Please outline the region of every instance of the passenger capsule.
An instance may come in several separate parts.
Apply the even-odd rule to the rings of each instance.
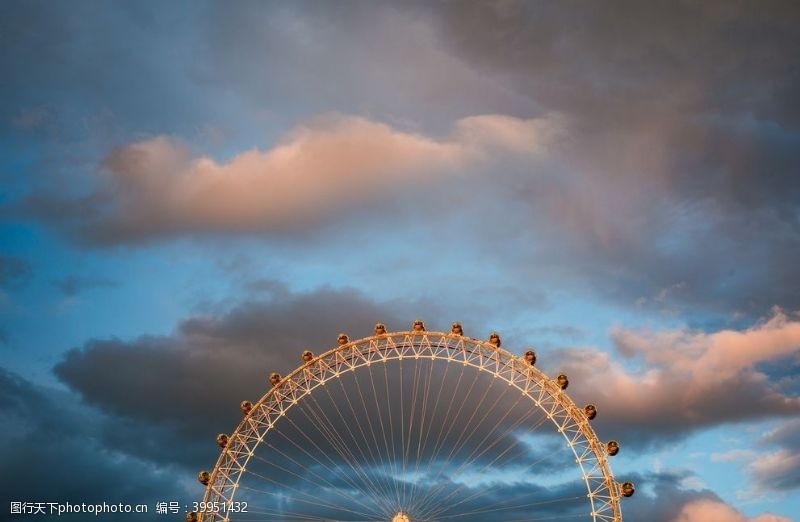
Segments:
[[[185,519],[186,522],[198,522],[199,520],[199,516],[197,512],[187,512]]]
[[[635,491],[635,487],[633,483],[629,481],[625,481],[627,482],[622,483],[620,487],[621,493],[624,497],[631,497]]]
[[[374,335],[383,335],[387,333],[386,328],[384,324],[379,322],[378,324],[377,322],[374,328]]]
[[[280,374],[274,372],[272,373],[271,373],[269,377],[269,381],[273,386],[277,386],[280,382],[281,378]]]
[[[422,320],[416,319],[413,323],[412,327],[412,331],[417,332],[422,332],[426,331],[425,326]]]
[[[461,323],[457,322],[453,322],[451,326],[451,333],[457,335],[463,335],[463,329]]]
[[[606,446],[606,450],[608,454],[608,455],[613,456],[617,455],[619,452],[620,447],[618,442],[614,440],[612,440],[607,442]]]
[[[302,361],[306,363],[312,361],[314,357],[312,352],[309,350],[304,350],[302,353],[301,357]]]
[[[199,472],[197,477],[199,482],[204,485],[208,485],[209,482],[211,477],[209,472],[204,470],[204,471]]]
[[[337,341],[339,345],[344,345],[348,343],[349,343],[349,339],[348,335],[344,333],[340,333],[337,338]]]
[[[537,360],[535,351],[531,349],[530,349],[526,351],[524,355],[524,359],[530,366],[534,366]]]
[[[584,412],[586,416],[589,420],[593,420],[596,416],[597,414],[597,410],[596,408],[593,404],[589,404],[584,407]]]
[[[568,385],[569,385],[569,381],[566,374],[559,374],[557,378],[557,383],[559,387],[563,390],[567,389]]]
[[[240,409],[242,413],[246,415],[249,414],[252,409],[253,405],[250,401],[245,400],[240,403]]]
[[[499,348],[501,345],[501,340],[500,335],[496,332],[492,332],[489,336],[488,340],[489,344],[491,344]]]
[[[222,448],[224,448],[227,446],[229,439],[227,435],[223,433],[221,433],[217,435],[216,440],[217,444]]]

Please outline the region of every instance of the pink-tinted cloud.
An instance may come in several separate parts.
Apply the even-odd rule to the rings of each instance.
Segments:
[[[613,426],[617,437],[649,440],[685,434],[698,427],[768,416],[795,416],[800,414],[800,399],[783,392],[780,386],[757,368],[759,364],[784,358],[800,352],[800,321],[777,309],[770,319],[743,331],[724,330],[708,334],[685,329],[655,332],[634,331],[618,328],[611,332],[619,352],[628,358],[627,364],[613,359],[610,354],[590,349],[573,349],[560,352],[560,367],[568,372],[574,388],[573,394],[580,400],[591,401],[601,406],[600,427]]]
[[[731,462],[740,461],[750,481],[750,490],[754,493],[760,494],[778,491],[790,491],[800,488],[800,417],[779,424],[776,428],[768,432],[757,441],[759,447],[767,446],[767,450],[757,451],[750,449],[736,449],[721,453],[712,453],[711,458],[712,462]]]
[[[755,451],[744,449],[735,449],[720,453],[712,453],[710,458],[712,462],[719,463],[733,462],[745,460],[749,460],[755,457],[756,455]]]
[[[298,126],[286,134],[272,148],[247,150],[226,161],[219,162],[207,156],[193,154],[187,145],[171,137],[161,136],[131,144],[117,150],[106,159],[103,187],[93,201],[102,201],[100,209],[82,216],[84,231],[102,241],[110,242],[184,233],[281,231],[316,225],[340,214],[383,202],[394,189],[422,190],[439,180],[466,172],[496,155],[502,157],[510,154],[531,155],[539,153],[560,126],[556,118],[526,120],[502,115],[482,115],[459,120],[445,138],[437,138],[411,133],[361,117],[329,114]]]
[[[800,452],[792,451],[786,449],[783,449],[760,456],[750,464],[748,468],[755,478],[767,488],[777,481],[780,485],[785,481],[792,481],[796,488],[800,483]]]
[[[757,363],[769,361],[788,356],[800,351],[800,322],[788,316],[780,310],[776,310],[768,321],[743,331],[723,330],[709,334],[684,330],[652,333],[617,329],[614,333],[615,340],[622,353],[631,356],[641,355],[647,363],[657,366],[669,365],[677,371],[690,374],[700,387],[732,377],[752,367]]]
[[[782,424],[765,434],[760,440],[760,444],[772,447],[771,451],[764,454],[753,455],[746,467],[747,471],[758,490],[792,490],[800,488],[800,416]]]
[[[787,522],[792,522],[792,520],[785,517],[769,514],[762,514],[755,517],[748,517],[742,514],[727,504],[716,500],[708,499],[699,499],[690,502],[684,505],[680,513],[672,522]]]

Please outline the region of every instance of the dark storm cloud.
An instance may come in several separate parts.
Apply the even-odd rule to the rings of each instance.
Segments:
[[[0,216],[4,220],[27,221],[32,213],[16,204],[31,195],[30,207],[42,222],[58,223],[97,205],[87,194],[91,192],[98,163],[116,145],[133,137],[162,132],[180,132],[208,145],[204,131],[216,117],[219,103],[197,103],[203,96],[203,86],[192,78],[199,46],[192,23],[202,23],[194,17],[204,10],[201,2],[165,5],[155,2],[98,4],[81,1],[63,4],[38,1],[28,2],[11,0],[0,7],[0,67],[4,72],[0,81],[0,135],[5,146],[0,174],[6,189]],[[62,195],[70,204],[58,204],[50,198],[39,197],[40,193]]]
[[[371,334],[371,326],[379,319],[391,329],[407,329],[411,311],[432,310],[427,316],[436,316],[431,303],[377,302],[355,291],[323,289],[308,293],[292,293],[280,284],[269,284],[258,301],[250,301],[214,316],[196,317],[183,321],[172,336],[145,336],[129,342],[114,340],[91,340],[78,349],[71,350],[55,368],[56,375],[92,405],[119,417],[119,430],[104,433],[108,443],[147,458],[194,466],[211,465],[209,454],[216,433],[232,431],[241,417],[237,404],[244,399],[255,401],[268,389],[267,377],[272,370],[284,374],[298,365],[301,351],[307,347],[318,353],[331,347],[338,332],[345,331],[355,338]],[[425,432],[439,443],[425,446],[421,456],[433,461],[432,469],[447,470],[449,463],[440,460],[457,446],[453,459],[472,457],[474,466],[494,460],[497,466],[536,464],[538,470],[554,465],[531,451],[516,437],[519,431],[541,419],[522,403],[519,396],[490,378],[471,371],[462,380],[463,368],[447,366],[434,387],[442,399],[426,407],[428,425],[448,419],[448,424],[435,433]],[[410,401],[411,377],[431,375],[411,365],[405,372],[406,393],[401,396],[397,368],[376,378],[379,388],[389,388],[395,410],[401,409],[397,397]],[[305,407],[299,407],[286,431],[299,430],[290,440],[299,439],[303,432],[317,432]],[[379,419],[388,426],[387,411],[367,400],[356,423],[366,426],[366,417]],[[366,390],[372,385],[361,377],[358,381],[342,378],[342,392],[357,398],[356,385]],[[329,401],[324,391],[309,409],[327,411],[337,411],[344,406]],[[170,440],[181,449],[169,453],[170,444],[142,444],[140,440]],[[385,429],[389,437],[401,440],[400,425]],[[475,418],[472,408],[463,406],[471,400],[485,409]],[[474,428],[466,433],[451,426],[472,421]],[[339,431],[358,438],[360,432],[339,424]],[[430,323],[430,329],[446,329],[448,324]],[[485,451],[479,454],[470,453],[479,442]],[[297,447],[287,447],[283,453],[297,455]],[[421,397],[417,397],[417,415],[421,415]],[[381,395],[380,406],[388,406]]]
[[[516,80],[518,88],[547,105],[599,124],[607,121],[646,120],[654,115],[668,116],[672,110],[695,114],[710,111],[754,112],[755,118],[797,124],[800,114],[792,93],[798,79],[795,68],[798,43],[793,31],[800,12],[793,1],[772,1],[758,4],[718,2],[692,3],[657,2],[646,5],[633,1],[618,1],[589,5],[580,2],[538,3],[513,1],[498,3],[481,2],[436,4],[430,11],[438,19],[444,40],[454,52],[473,64]]]
[[[9,501],[25,502],[118,503],[148,503],[151,515],[157,501],[189,500],[181,484],[174,481],[174,472],[168,468],[161,468],[102,443],[100,435],[103,431],[116,429],[113,419],[78,404],[74,396],[63,391],[37,386],[0,367],[0,421],[5,428],[0,436],[0,465],[6,478],[2,493],[4,521],[8,515]],[[86,520],[87,514],[59,517],[68,520]],[[141,520],[143,516],[121,515],[124,520]],[[32,515],[22,515],[9,520],[23,520]]]
[[[794,94],[800,87],[797,64],[800,43],[794,34],[800,11],[794,2],[742,3],[611,2],[606,4],[497,2],[444,3],[430,9],[450,50],[478,68],[509,80],[517,91],[537,101],[544,109],[570,115],[570,160],[561,169],[572,173],[592,197],[584,198],[576,186],[553,214],[537,212],[533,221],[548,223],[541,228],[567,232],[560,249],[567,251],[578,243],[569,260],[596,285],[608,294],[621,287],[624,298],[652,300],[666,289],[683,284],[684,290],[669,297],[671,302],[691,303],[758,314],[775,303],[797,308],[798,282],[792,261],[800,256],[799,183],[796,174],[800,164],[800,107]],[[532,177],[523,177],[519,194],[539,199],[563,199],[564,191],[549,191],[537,197],[537,184]],[[582,256],[592,260],[584,265],[573,261]]]
[[[176,442],[182,438],[212,447],[215,433],[229,431],[239,421],[238,403],[245,399],[256,400],[265,392],[269,373],[273,371],[284,373],[298,366],[300,353],[307,348],[319,351],[332,346],[338,333],[345,330],[356,338],[370,334],[373,324],[380,319],[390,326],[408,323],[407,316],[390,305],[373,302],[355,291],[322,289],[310,293],[291,294],[282,290],[262,301],[245,303],[217,316],[195,317],[183,321],[172,336],[144,336],[130,342],[115,340],[90,340],[82,348],[70,350],[55,368],[56,375],[91,403],[110,413],[173,430]],[[185,448],[190,455],[197,457],[196,445],[189,444]]]
[[[100,5],[79,1],[66,5],[43,2],[8,1],[3,3],[0,19],[0,43],[4,49],[0,58],[3,68],[14,74],[5,74],[0,86],[3,100],[0,104],[0,125],[10,124],[28,130],[45,123],[53,127],[48,137],[61,143],[79,143],[89,133],[100,130],[94,124],[103,123],[103,131],[119,136],[126,134],[134,124],[136,133],[197,126],[200,107],[185,102],[187,92],[200,92],[191,80],[198,45],[189,26],[203,10],[203,3],[192,3],[192,10],[186,2],[165,6],[156,2],[144,2],[133,5],[113,2]],[[80,128],[79,137],[69,135]],[[169,42],[169,53],[162,52]]]
[[[347,113],[368,114],[381,120],[442,131],[454,120],[470,115],[491,113],[532,115],[535,104],[471,67],[441,48],[439,38],[426,13],[405,4],[355,1],[330,4],[300,1],[266,6],[259,2],[239,2],[235,8],[217,3],[211,10],[214,21],[206,32],[209,65],[207,81],[228,90],[234,90],[269,117],[281,121],[285,127],[298,118],[334,109]],[[275,110],[275,99],[282,100],[280,111]]]

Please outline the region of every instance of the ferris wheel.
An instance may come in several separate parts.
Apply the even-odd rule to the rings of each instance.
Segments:
[[[316,357],[309,349],[301,353],[302,364],[288,375],[270,374],[268,391],[256,402],[241,402],[242,420],[230,435],[218,434],[217,443],[223,449],[212,471],[200,471],[197,479],[206,487],[204,496],[186,516],[187,522],[226,522],[306,520],[411,522],[432,521],[499,521],[580,520],[622,522],[620,499],[634,494],[634,484],[614,480],[608,460],[620,451],[618,441],[600,442],[589,422],[599,413],[592,403],[579,408],[566,393],[569,381],[565,373],[551,379],[536,367],[536,354],[531,348],[521,358],[501,348],[501,336],[494,331],[485,342],[465,336],[461,325],[454,322],[449,333],[427,331],[422,321],[416,320],[410,331],[390,332],[379,322],[372,336],[353,341],[345,334],[339,334],[337,346]]]

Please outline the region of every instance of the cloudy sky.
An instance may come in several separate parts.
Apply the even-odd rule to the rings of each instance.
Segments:
[[[329,348],[339,331],[365,337],[378,319],[399,330],[420,316],[435,330],[459,319],[476,338],[498,329],[512,352],[536,346],[543,371],[568,371],[575,400],[599,404],[598,432],[625,444],[614,472],[637,480],[637,495],[624,503],[626,517],[653,522],[781,522],[800,520],[800,108],[800,9],[796,2],[516,2],[55,2],[2,0],[0,6],[0,399],[3,519],[10,501],[188,502],[201,495],[194,473],[215,461],[214,435],[235,425],[238,401],[263,393],[267,372],[291,370],[302,347]]]

